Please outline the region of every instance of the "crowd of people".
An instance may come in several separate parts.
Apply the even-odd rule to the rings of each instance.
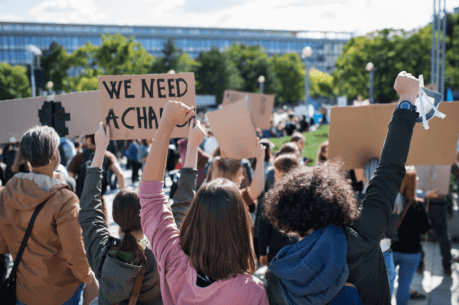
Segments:
[[[1,174],[4,187],[0,192],[0,258],[2,295],[7,284],[16,286],[16,299],[13,304],[380,304],[391,304],[397,265],[399,269],[396,305],[405,305],[414,293],[410,288],[414,274],[422,265],[421,234],[434,227],[440,240],[442,222],[429,216],[424,203],[424,198],[439,199],[436,191],[425,194],[416,189],[417,173],[413,167],[405,167],[414,126],[418,115],[415,111],[397,108],[393,113],[380,158],[371,160],[365,165],[363,179],[359,182],[354,171],[341,171],[339,162],[328,158],[328,140],[320,145],[314,166],[308,166],[309,160],[301,157],[305,146],[305,132],[312,124],[288,114],[269,131],[258,130],[259,137],[257,155],[251,160],[229,159],[213,138],[203,116],[181,102],[167,101],[154,140],[111,141],[109,125],[81,138],[60,138],[52,127],[36,126],[26,132],[18,145],[9,144],[2,147],[2,160],[7,166]],[[400,72],[393,87],[400,95],[400,100],[415,103],[420,83],[411,74]],[[119,189],[112,203],[112,216],[119,228],[119,237],[111,236],[105,194],[108,188]],[[451,246],[446,233],[442,251],[445,273],[451,275]],[[176,140],[171,138],[174,127],[190,120],[191,124],[187,138]],[[163,191],[165,178],[178,170],[180,174],[170,189],[171,204]],[[292,136],[276,153],[268,137]],[[128,186],[121,167],[123,157],[132,173],[132,187]],[[265,283],[253,275],[261,266],[266,266]],[[9,254],[16,265],[8,278]]]

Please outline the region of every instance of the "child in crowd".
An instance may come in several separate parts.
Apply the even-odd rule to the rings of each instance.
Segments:
[[[248,209],[243,202],[238,186],[227,179],[218,179],[211,181],[200,188],[192,202],[188,213],[185,217],[180,232],[172,220],[172,214],[162,190],[168,143],[174,127],[187,121],[194,115],[194,109],[179,102],[169,101],[166,106],[150,152],[140,186],[141,220],[142,227],[151,243],[153,252],[158,262],[162,295],[164,304],[268,304],[262,282],[251,275],[256,271],[254,252],[251,241],[252,225]],[[198,123],[192,130],[188,145],[187,160],[193,160],[196,169],[197,148],[206,135]]]

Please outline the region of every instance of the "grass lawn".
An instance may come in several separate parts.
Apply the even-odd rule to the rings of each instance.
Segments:
[[[310,159],[310,162],[306,165],[310,166],[314,165],[316,160],[318,151],[320,144],[328,140],[329,130],[329,124],[325,125],[320,125],[318,129],[312,132],[303,132],[303,134],[306,138],[304,151],[302,152],[302,156]],[[269,140],[275,145],[274,152],[278,151],[284,143],[290,142],[290,136],[282,138],[270,138]]]

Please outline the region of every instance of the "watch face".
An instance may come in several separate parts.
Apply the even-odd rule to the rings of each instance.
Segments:
[[[401,103],[400,102],[400,107],[398,108],[403,109],[410,110],[410,108],[411,108],[409,103],[405,101]]]

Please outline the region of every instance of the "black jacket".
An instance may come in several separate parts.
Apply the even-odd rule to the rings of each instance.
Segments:
[[[355,285],[364,304],[373,305],[391,305],[390,287],[384,257],[380,248],[380,241],[388,226],[394,206],[395,200],[406,172],[405,167],[417,114],[408,110],[396,109],[393,114],[382,151],[379,165],[367,189],[365,198],[362,203],[362,210],[360,219],[351,225],[344,227],[348,243],[347,260],[349,271],[348,282]],[[278,288],[278,279],[268,268],[266,279],[267,283],[265,287],[270,304],[285,304]]]

